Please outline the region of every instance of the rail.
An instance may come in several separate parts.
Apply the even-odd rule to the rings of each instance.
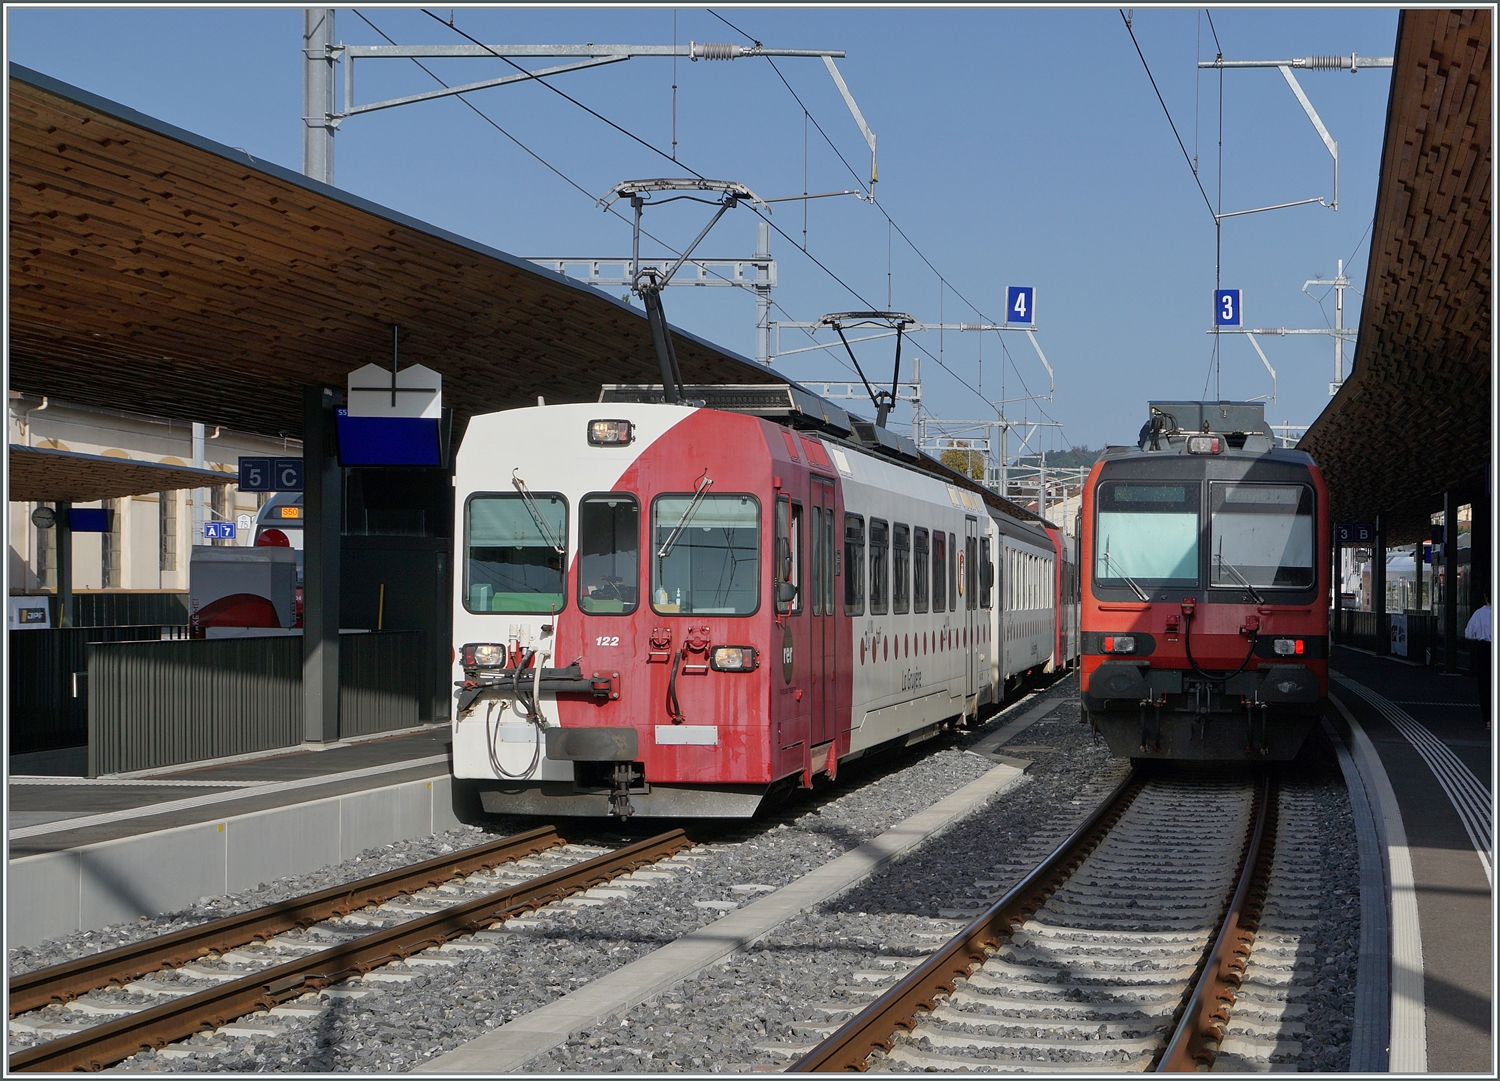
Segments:
[[[1146,785],[1145,779],[1133,771],[1083,824],[1024,879],[939,950],[790,1067],[789,1072],[864,1071],[873,1051],[890,1052],[903,1029],[909,1033],[918,1025],[919,1011],[929,1012],[996,949],[1061,887],[1113,828]],[[1157,1072],[1191,1071],[1213,1060],[1215,1042],[1222,1039],[1234,990],[1243,975],[1265,895],[1275,841],[1275,792],[1268,775],[1258,786],[1232,898],[1199,963],[1182,1006],[1175,1013],[1165,1048],[1151,1062]]]
[[[390,927],[353,940],[13,1054],[8,1061],[10,1071],[40,1072],[105,1069],[143,1050],[158,1048],[208,1027],[217,1027],[262,1008],[273,1008],[281,1003],[484,928],[496,921],[548,904],[674,854],[691,844],[680,828],[649,838],[572,866]]]

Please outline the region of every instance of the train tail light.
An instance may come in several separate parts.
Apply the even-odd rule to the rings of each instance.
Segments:
[[[627,445],[634,441],[633,424],[630,420],[591,420],[588,426],[588,444],[595,446],[614,446]]]
[[[710,661],[713,670],[729,672],[752,671],[758,667],[758,653],[752,646],[719,646],[712,650]]]
[[[1104,652],[1119,654],[1135,653],[1136,641],[1134,636],[1122,635],[1106,636],[1103,641]]]
[[[1303,655],[1305,648],[1305,639],[1277,638],[1274,642],[1273,646],[1275,654],[1279,656]]]
[[[1201,436],[1190,436],[1187,440],[1187,453],[1192,454],[1217,454],[1221,452],[1222,442],[1220,438],[1216,436],[1199,435]]]

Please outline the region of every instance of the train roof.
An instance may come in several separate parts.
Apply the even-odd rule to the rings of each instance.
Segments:
[[[1217,455],[1266,457],[1295,464],[1312,465],[1314,460],[1305,452],[1277,446],[1273,432],[1264,419],[1264,403],[1259,401],[1156,401],[1148,403],[1148,419],[1141,429],[1135,446],[1108,446],[1102,460],[1171,455]]]
[[[978,495],[988,507],[1026,524],[1052,526],[1051,522],[997,494],[967,476],[922,452],[911,439],[851,413],[795,383],[742,385],[684,385],[683,400],[707,408],[756,416],[799,430],[815,432],[822,437],[863,452],[881,456],[905,468],[934,476]],[[600,403],[664,404],[666,400],[663,385],[607,384],[601,388]]]

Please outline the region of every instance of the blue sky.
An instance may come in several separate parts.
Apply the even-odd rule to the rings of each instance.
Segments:
[[[907,311],[926,322],[1000,319],[1007,285],[1036,286],[1039,339],[1057,375],[1052,400],[1007,404],[1011,419],[1054,419],[1064,426],[1037,434],[1042,447],[1132,441],[1150,398],[1214,398],[1210,326],[1215,227],[1116,8],[712,8],[767,47],[846,49],[840,68],[879,142],[879,207],[848,197],[807,203],[807,247],[843,284],[802,254],[803,204],[776,203],[772,219],[792,240],[772,236],[779,269],[776,318],[801,321],[867,304]],[[301,167],[301,8],[8,8],[9,59],[294,170]],[[338,187],[521,256],[626,255],[630,230],[453,98],[349,118],[335,140]],[[868,176],[868,150],[819,60],[776,61],[836,154],[764,58],[677,64],[677,160],[708,176],[740,181],[764,197],[847,189]],[[1349,260],[1346,323],[1357,326],[1391,76],[1379,70],[1298,75],[1341,150],[1340,210],[1307,205],[1224,222],[1221,283],[1243,289],[1249,325],[1325,327],[1334,310],[1300,292],[1304,279],[1332,277],[1338,258]],[[1272,68],[1223,75],[1223,210],[1331,195],[1332,161],[1280,75]],[[686,173],[542,86],[530,84],[478,92],[468,99],[519,141],[595,197],[623,179]],[[432,10],[485,43],[666,42],[687,41],[746,41],[706,8],[465,8]],[[1218,202],[1219,74],[1195,69],[1216,47],[1202,9],[1135,9],[1133,29],[1210,198]],[[938,417],[993,416],[992,401],[1047,393],[1047,375],[1021,334],[923,334],[923,369],[925,400]],[[1215,9],[1217,36],[1228,59],[1279,59],[1317,54],[1392,55],[1396,9]],[[556,86],[655,147],[672,149],[672,61],[640,59],[556,79]],[[1279,378],[1272,422],[1309,423],[1326,404],[1333,357],[1330,338],[1262,338]],[[665,301],[670,320],[747,355],[753,354],[754,300],[740,290],[669,289]],[[416,8],[338,8],[337,37],[353,45],[382,42],[373,25],[400,44],[464,43],[464,37]],[[1218,388],[1226,399],[1269,394],[1271,380],[1247,340],[1222,339]],[[409,61],[360,61],[357,101],[421,92],[436,85]],[[698,250],[708,257],[747,257],[754,249],[756,217],[741,208],[728,214]],[[648,228],[680,246],[706,222],[707,208],[682,202],[649,212]],[[794,379],[850,378],[838,354],[800,353],[776,364]],[[432,63],[445,82],[469,82],[513,70],[497,59]],[[890,341],[856,347],[867,370],[890,375]]]

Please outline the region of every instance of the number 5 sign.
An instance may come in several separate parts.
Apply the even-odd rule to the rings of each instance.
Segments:
[[[1006,323],[1035,325],[1035,314],[1034,310],[1035,292],[1034,287],[1012,287],[1007,288],[1006,315]]]
[[[1238,327],[1242,326],[1241,289],[1220,289],[1215,292],[1215,325],[1221,327]]]

